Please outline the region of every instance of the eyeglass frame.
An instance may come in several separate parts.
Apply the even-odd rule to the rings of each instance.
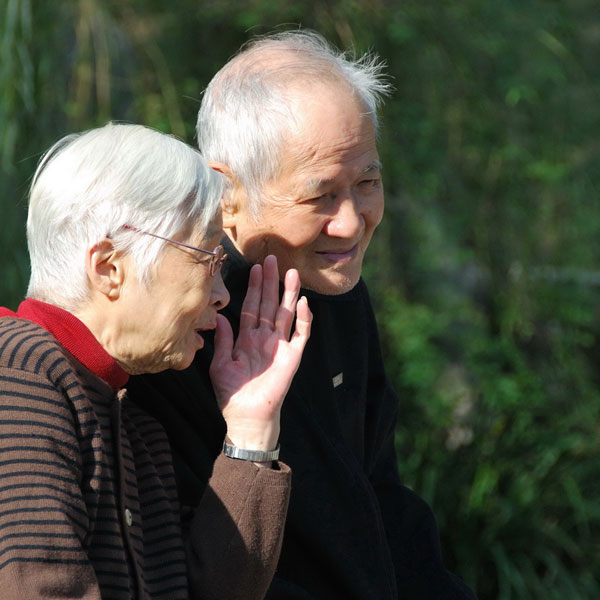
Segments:
[[[149,232],[127,224],[124,224],[122,228],[153,237],[170,243],[206,254],[210,255],[211,258],[208,264],[209,268],[209,274],[214,277],[218,273],[220,272],[225,261],[228,255],[224,253],[224,247],[221,245],[217,245],[213,251],[211,251],[190,245],[186,243],[178,241]]]

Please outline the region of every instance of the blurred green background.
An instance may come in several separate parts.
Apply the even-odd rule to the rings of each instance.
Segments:
[[[23,296],[29,273],[24,231],[27,187],[41,152],[62,135],[117,119],[143,123],[175,134],[193,144],[195,119],[201,93],[215,71],[252,35],[299,25],[318,30],[340,48],[372,49],[385,59],[396,90],[383,111],[380,149],[384,165],[387,213],[370,250],[365,271],[376,304],[388,368],[403,401],[397,439],[401,477],[431,503],[439,520],[447,563],[476,589],[481,599],[600,599],[600,201],[600,3],[596,0],[421,0],[417,1],[353,0],[195,0],[80,0],[62,1],[0,0],[0,257],[0,304],[14,308]]]

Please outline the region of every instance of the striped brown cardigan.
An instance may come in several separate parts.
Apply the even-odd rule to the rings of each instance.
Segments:
[[[218,457],[209,487],[197,510],[184,548],[169,446],[164,431],[157,421],[129,402],[124,389],[115,394],[111,388],[72,357],[48,332],[30,321],[0,317],[0,598],[24,600],[44,598],[147,599],[221,598],[225,600],[262,598],[274,571],[279,552],[290,487],[290,472],[284,465],[280,470],[260,469],[247,462]]]

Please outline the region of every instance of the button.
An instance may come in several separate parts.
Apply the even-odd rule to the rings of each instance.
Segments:
[[[130,526],[132,525],[133,521],[132,513],[131,512],[127,507],[125,510],[125,520],[127,525]]]

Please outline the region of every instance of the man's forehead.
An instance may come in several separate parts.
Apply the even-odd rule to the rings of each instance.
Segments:
[[[347,86],[333,86],[323,83],[312,88],[309,94],[306,89],[291,98],[290,111],[292,118],[288,123],[289,128],[283,140],[279,164],[279,172],[272,184],[287,193],[316,191],[339,182],[351,183],[363,173],[381,168],[377,150],[374,124],[362,101],[350,92]]]

